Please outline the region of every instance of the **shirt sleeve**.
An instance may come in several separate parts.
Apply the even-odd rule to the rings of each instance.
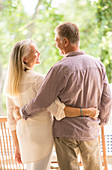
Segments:
[[[8,97],[6,99],[7,115],[7,126],[10,130],[14,131],[12,130],[16,130],[16,122],[13,116],[13,111],[15,104],[14,104],[12,99]]]
[[[31,116],[36,114],[45,109],[53,103],[57,97],[59,93],[63,90],[66,85],[66,79],[64,74],[63,76],[63,72],[62,74],[57,68],[52,67],[49,71],[44,80],[42,85],[39,90],[36,97],[30,102],[22,108],[20,109],[22,114],[22,116],[25,120],[26,119]]]
[[[100,120],[101,120],[100,125],[104,125],[107,124],[109,119],[112,107],[112,96],[110,88],[108,81],[108,79],[106,75],[105,68],[104,71],[103,69],[104,73],[103,76],[104,74],[103,86],[103,90],[101,100],[100,108],[100,112],[99,116]]]
[[[66,118],[64,110],[65,106],[64,103],[61,103],[58,98],[54,101],[56,102],[54,102],[46,109],[58,120],[60,120],[64,118],[65,116]]]

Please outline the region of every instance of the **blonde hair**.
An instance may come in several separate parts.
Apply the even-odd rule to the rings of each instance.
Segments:
[[[29,40],[23,40],[18,42],[14,45],[10,54],[9,60],[9,64],[8,69],[7,76],[4,87],[4,93],[9,96],[15,96],[19,95],[19,91],[20,81],[22,77],[23,71],[25,71],[29,69],[32,69],[28,67],[23,61],[23,57],[25,56],[27,57],[30,52],[31,48],[31,44],[36,44],[33,41],[28,39]]]
[[[79,46],[80,37],[79,33],[79,29],[76,24],[75,24],[68,22],[64,22],[66,23],[63,23],[59,25],[55,28],[54,32],[58,34],[60,38],[64,38],[65,37],[69,40],[71,44],[76,44],[74,45]]]

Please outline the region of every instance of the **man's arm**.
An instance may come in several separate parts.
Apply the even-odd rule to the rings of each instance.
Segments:
[[[56,66],[56,68],[52,67],[49,71],[45,78],[43,83],[38,93],[37,92],[37,96],[30,102],[22,108],[20,110],[21,114],[24,119],[26,119],[31,116],[36,114],[41,111],[45,109],[50,105],[51,105],[53,101],[57,98],[58,94],[63,90],[66,84],[66,76],[63,75],[57,68]]]
[[[112,97],[111,92],[108,81],[106,74],[105,72],[103,87],[102,98],[101,97],[100,112],[99,117],[101,121],[100,124],[101,125],[105,125],[107,122],[108,124],[108,122],[110,115],[112,107]]]

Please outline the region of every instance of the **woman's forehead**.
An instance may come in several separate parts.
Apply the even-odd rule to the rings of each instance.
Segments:
[[[31,50],[36,51],[34,50],[38,50],[37,46],[35,44],[31,44]]]

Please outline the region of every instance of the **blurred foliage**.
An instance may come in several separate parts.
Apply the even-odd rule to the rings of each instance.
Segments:
[[[79,26],[80,30],[80,40],[81,38],[80,45],[81,49],[85,51],[85,52],[98,58],[102,61],[106,68],[107,75],[110,83],[112,82],[112,0],[81,0],[77,1],[73,0],[69,0],[62,6],[60,6],[59,10],[64,16],[64,21],[70,21],[75,23]]]
[[[99,44],[98,49],[99,47],[100,54],[99,56],[101,60],[104,64],[106,68],[106,70],[108,77],[109,81],[112,82],[112,0],[102,0],[94,1],[94,3],[92,0],[90,1],[93,2],[93,6],[96,8],[96,9],[97,28],[98,28],[97,36],[99,40]]]
[[[39,50],[41,54],[41,64],[35,67],[35,70],[43,74],[47,73],[51,66],[63,57],[59,55],[59,51],[55,48],[54,33],[54,28],[59,24],[63,22],[68,21],[76,23],[80,27],[81,50],[83,50],[87,53],[101,59],[104,64],[105,65],[109,81],[110,83],[112,80],[112,21],[112,5],[111,0],[78,0],[80,1],[72,0],[67,0],[60,2],[59,7],[52,6],[52,1],[58,1],[56,0],[38,0],[35,8],[34,13],[30,14],[25,11],[21,0],[0,0],[0,81],[0,85],[2,88],[8,63],[9,54],[13,45],[18,41],[25,39],[33,39],[36,43]],[[4,104],[4,99],[2,96],[2,100]],[[0,93],[2,91],[1,87]]]

